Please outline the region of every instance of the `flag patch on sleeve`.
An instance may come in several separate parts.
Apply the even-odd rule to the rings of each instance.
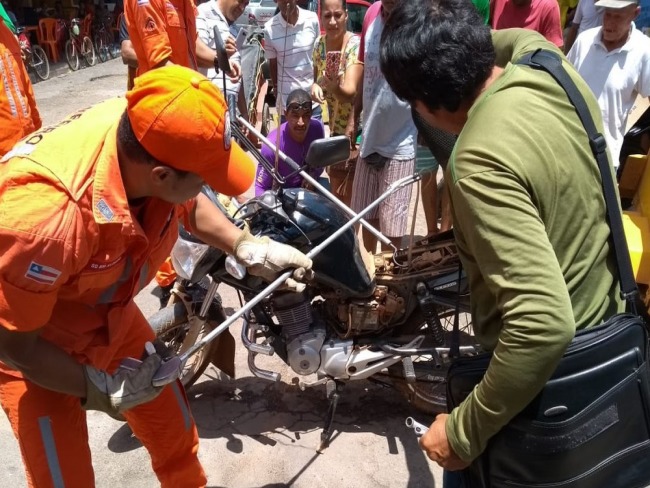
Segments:
[[[32,261],[29,266],[25,276],[26,277],[43,284],[52,285],[54,284],[61,274],[61,271],[54,268],[37,263]]]

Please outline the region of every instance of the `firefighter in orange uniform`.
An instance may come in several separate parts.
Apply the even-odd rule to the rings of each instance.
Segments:
[[[0,71],[3,89],[0,89],[0,157],[8,152],[18,140],[41,127],[41,121],[31,83],[22,60],[20,46],[16,38],[7,26],[0,19]]]
[[[138,76],[152,69],[170,64],[177,64],[194,69],[201,67],[213,68],[216,55],[197,35],[196,26],[197,9],[193,0],[125,0],[125,17],[131,42],[138,61]],[[155,277],[161,289],[161,307],[165,305],[176,276],[169,256],[159,269]],[[241,65],[231,62],[231,79],[241,78]],[[227,45],[230,55],[235,49],[233,40],[228,40]]]
[[[196,24],[197,9],[193,0],[125,0],[125,17],[130,38],[138,60],[138,76],[152,69],[170,64],[178,64],[194,69],[200,67],[209,68],[214,67],[216,52],[207,46],[197,35]],[[233,79],[241,78],[241,65],[231,62],[231,70],[229,74]],[[234,40],[230,38],[226,42],[226,50],[230,56],[236,49]]]
[[[161,363],[161,356],[150,343],[155,336],[132,298],[148,283],[177,238],[179,218],[203,241],[232,253],[250,272],[271,279],[283,268],[310,269],[311,261],[297,250],[239,230],[199,191],[204,182],[227,194],[236,194],[251,185],[255,165],[231,139],[224,97],[207,78],[186,68],[172,65],[139,77],[125,99],[112,99],[73,115],[56,126],[31,134],[4,156],[0,165],[0,271],[0,399],[20,446],[30,486],[69,486],[89,488],[95,486],[84,410],[100,410],[114,416],[123,415],[152,458],[152,466],[163,488],[202,487],[207,480],[197,457],[198,436],[180,381],[163,387],[153,386],[153,377]],[[119,367],[128,357],[141,359],[129,368]],[[287,284],[296,290],[304,286],[291,280]]]

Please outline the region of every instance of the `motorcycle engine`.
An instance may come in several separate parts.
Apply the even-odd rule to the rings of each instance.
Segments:
[[[326,337],[325,328],[315,323],[312,313],[312,308],[310,303],[302,293],[283,293],[274,295],[272,302],[273,311],[282,329],[286,339],[288,363],[297,374],[304,375],[314,374],[319,368],[321,363],[320,352]]]
[[[351,337],[366,334],[377,333],[388,328],[405,313],[405,302],[402,296],[395,291],[386,286],[377,286],[371,298],[364,300],[354,300],[338,304],[336,310],[338,322],[345,326],[345,330],[340,331],[343,337]]]

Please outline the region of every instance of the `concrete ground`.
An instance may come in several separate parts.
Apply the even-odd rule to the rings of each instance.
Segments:
[[[255,488],[305,487],[412,488],[441,486],[441,470],[427,459],[418,446],[415,436],[403,424],[407,416],[414,415],[423,422],[431,420],[414,411],[396,391],[365,382],[348,385],[344,391],[336,418],[334,436],[330,447],[322,454],[316,453],[327,405],[323,386],[302,392],[290,383],[293,375],[278,358],[268,358],[260,365],[283,373],[282,382],[275,384],[253,377],[247,369],[245,349],[240,346],[237,357],[237,373],[234,379],[219,379],[215,369],[209,368],[199,383],[189,391],[191,406],[201,439],[200,456],[208,476],[210,487]],[[126,426],[97,411],[88,414],[89,433],[97,484],[99,488],[148,488],[158,486],[146,452]],[[110,97],[123,95],[126,82],[126,69],[118,59],[101,65],[62,75],[34,85],[42,117],[46,124],[56,122],[68,113]],[[0,415],[0,446],[3,468],[0,472],[0,487],[19,488],[26,487],[18,446],[5,417]],[[153,313],[158,307],[150,285],[136,299],[146,315]],[[221,290],[226,307],[238,309],[238,299],[231,290],[225,288]],[[420,207],[415,234],[424,235],[424,217]],[[235,324],[231,330],[238,341],[240,324]]]

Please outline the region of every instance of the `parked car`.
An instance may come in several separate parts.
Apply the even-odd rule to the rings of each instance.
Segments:
[[[277,5],[275,0],[251,0],[244,12],[235,22],[236,25],[244,26],[249,25],[255,25],[261,28],[277,11]],[[366,12],[371,3],[365,0],[347,0],[348,16],[348,30],[357,33],[361,32],[363,20]],[[320,0],[304,0],[297,3],[301,7],[316,12],[320,20]],[[321,26],[321,34],[324,30]]]
[[[246,8],[243,13],[235,22],[236,25],[243,26],[253,25],[256,26],[261,27],[275,14],[277,7],[275,0],[251,0],[249,4]]]

